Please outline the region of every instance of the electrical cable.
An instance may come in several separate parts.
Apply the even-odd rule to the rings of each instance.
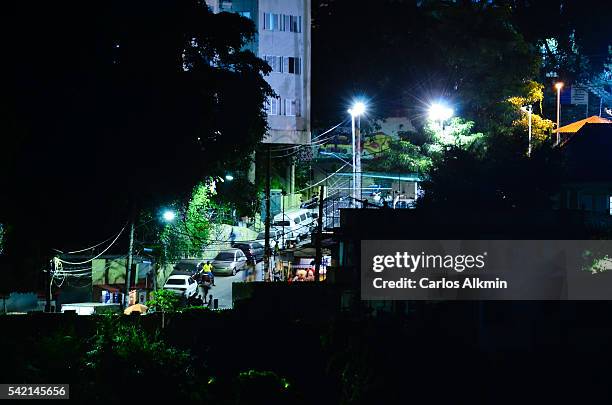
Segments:
[[[119,238],[125,229],[127,225],[127,223],[116,236],[109,246],[100,253],[94,257],[85,261],[81,262],[71,262],[60,259],[58,259],[61,263],[74,265],[78,265],[85,264],[91,262],[101,256],[113,246],[114,244]]]
[[[318,182],[302,189],[295,192],[297,194],[303,191],[307,190],[316,186],[324,182],[325,181],[338,173],[348,165],[348,163],[340,167],[340,168],[330,175]]]
[[[107,242],[113,238],[113,235],[105,240],[95,245],[88,248],[83,249],[74,251],[66,252],[66,254],[73,254],[82,252],[94,249],[99,246]],[[124,229],[127,224],[127,222],[125,226],[124,224]]]
[[[336,129],[347,122],[347,120],[345,120],[313,138],[309,144],[301,145],[295,145],[283,148],[273,149],[272,152],[279,152],[298,149],[300,148],[307,147],[315,145],[315,146],[333,138],[333,135],[325,139],[314,142],[317,139],[327,134]]]

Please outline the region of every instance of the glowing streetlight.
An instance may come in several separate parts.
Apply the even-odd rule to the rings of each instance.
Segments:
[[[443,122],[449,119],[454,115],[454,111],[452,108],[436,103],[430,106],[428,111],[430,120],[435,121]]]
[[[562,87],[563,89],[564,83],[562,82],[558,82],[554,84],[557,92],[557,123],[556,121],[557,126],[557,130],[556,145],[559,145],[560,141],[560,134],[558,130],[560,126],[560,94]]]
[[[361,199],[361,152],[360,129],[360,116],[364,114],[366,110],[366,105],[362,102],[356,102],[348,111],[351,116],[352,124],[352,135],[353,157],[353,202],[358,199]],[[359,194],[358,196],[357,190],[359,190]]]
[[[347,111],[353,116],[359,116],[365,113],[366,109],[365,103],[361,102],[356,102],[351,109]]]
[[[226,174],[225,179],[228,181],[233,181],[234,179],[234,177],[230,174]]]
[[[170,210],[165,210],[162,216],[163,218],[166,222],[171,222],[175,219],[176,215],[174,211]]]

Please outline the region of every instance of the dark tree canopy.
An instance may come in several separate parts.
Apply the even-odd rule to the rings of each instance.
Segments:
[[[12,10],[5,10],[10,35],[5,38],[4,55],[10,69],[10,80],[2,96],[2,186],[0,222],[8,224],[21,255],[39,245],[45,255],[47,247],[80,247],[94,238],[103,238],[115,232],[128,217],[130,204],[149,209],[188,192],[199,178],[222,171],[224,166],[245,164],[249,153],[264,136],[267,124],[263,104],[271,89],[262,77],[269,72],[269,67],[243,46],[256,34],[252,21],[231,13],[211,14],[203,1],[137,1],[94,2],[14,2]]]
[[[510,96],[518,96],[527,80],[537,80],[546,84],[546,73],[551,71],[550,57],[541,64],[540,52],[546,38],[555,38],[559,44],[558,51],[564,56],[557,70],[561,78],[571,79],[600,72],[612,34],[612,9],[598,0],[467,0],[463,1],[441,0],[380,0],[374,8],[371,2],[362,0],[321,0],[313,2],[313,104],[314,125],[324,126],[334,123],[346,115],[346,109],[353,97],[364,96],[370,103],[369,115],[377,116],[405,115],[412,119],[423,118],[429,102],[442,98],[453,104],[459,115],[475,121],[481,126],[498,114],[499,102]],[[572,42],[579,48],[577,54],[572,51]]]

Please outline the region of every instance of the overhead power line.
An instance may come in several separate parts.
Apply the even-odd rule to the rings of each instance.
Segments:
[[[73,265],[80,265],[85,264],[91,262],[101,256],[109,250],[115,243],[119,238],[125,229],[127,225],[126,223],[120,231],[112,241],[109,246],[97,255],[96,256],[84,261],[80,262],[73,262],[67,261],[60,259],[58,259],[61,263]]]

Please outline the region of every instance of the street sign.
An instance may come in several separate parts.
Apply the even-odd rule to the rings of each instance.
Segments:
[[[571,104],[578,105],[588,105],[588,91],[586,87],[575,86],[571,86]]]

